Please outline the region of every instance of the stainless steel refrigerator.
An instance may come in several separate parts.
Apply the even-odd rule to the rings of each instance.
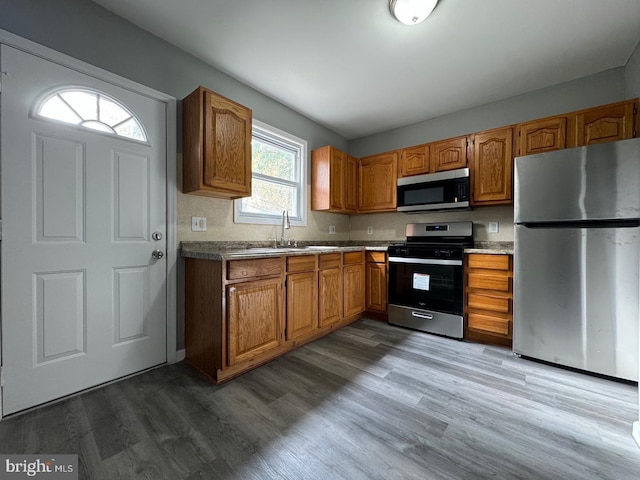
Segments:
[[[640,273],[640,138],[515,158],[515,197],[514,314],[513,349],[516,354],[627,380],[638,381],[638,348]]]

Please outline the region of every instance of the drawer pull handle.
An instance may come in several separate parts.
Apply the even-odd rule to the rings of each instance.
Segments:
[[[430,320],[433,319],[433,315],[428,314],[424,314],[412,311],[412,313],[411,311],[412,316],[416,317]]]

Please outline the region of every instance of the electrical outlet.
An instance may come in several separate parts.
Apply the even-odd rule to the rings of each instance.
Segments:
[[[206,217],[191,217],[191,230],[195,232],[204,232],[207,230]]]
[[[373,227],[371,226],[367,226],[367,233],[368,235],[372,235],[373,233]]]
[[[499,222],[489,222],[488,231],[491,234],[495,234],[499,232]]]
[[[333,234],[337,233],[335,231],[335,225],[329,225],[329,234]]]

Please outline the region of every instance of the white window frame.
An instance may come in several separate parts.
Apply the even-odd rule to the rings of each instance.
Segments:
[[[298,163],[296,166],[297,178],[296,184],[298,204],[298,216],[293,216],[289,211],[289,219],[292,226],[307,226],[307,184],[306,180],[307,176],[308,154],[307,141],[281,130],[254,119],[252,127],[252,139],[254,135],[259,136],[263,140],[272,141],[277,144],[278,143],[283,144],[296,150]],[[241,212],[241,198],[234,201],[234,223],[239,223],[273,225],[280,225],[282,221],[282,214],[274,215]],[[259,174],[252,173],[253,178],[261,178]],[[290,185],[289,181],[285,184]]]

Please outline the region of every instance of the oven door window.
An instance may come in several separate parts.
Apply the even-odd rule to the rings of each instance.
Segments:
[[[463,314],[463,269],[461,265],[443,265],[423,263],[402,263],[390,261],[389,268],[389,303],[413,308],[438,311],[455,314]],[[430,262],[425,259],[419,259],[415,262]]]

